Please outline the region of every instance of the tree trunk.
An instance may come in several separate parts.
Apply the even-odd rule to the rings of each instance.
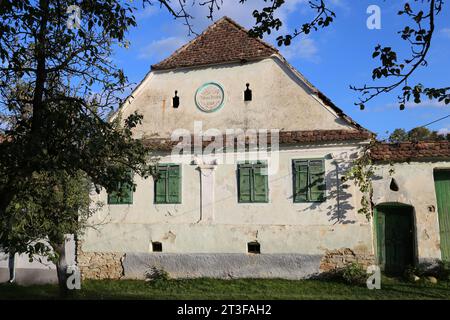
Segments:
[[[53,243],[52,246],[55,251],[58,255],[58,259],[56,263],[56,268],[58,280],[59,289],[61,297],[63,297],[67,296],[69,289],[68,291],[67,280],[67,265],[65,251],[65,240],[63,240],[62,243]]]
[[[36,37],[36,43],[34,53],[36,61],[36,77],[33,98],[33,113],[31,126],[32,138],[37,138],[37,133],[42,131],[43,119],[43,104],[45,85],[47,80],[46,57],[46,39],[47,33],[48,11],[48,0],[39,0],[39,7],[41,14],[39,22],[39,31]]]

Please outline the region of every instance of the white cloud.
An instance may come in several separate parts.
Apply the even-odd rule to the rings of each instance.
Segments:
[[[442,128],[438,130],[438,134],[441,135],[445,135],[450,134],[450,129],[448,128]]]
[[[148,45],[142,49],[139,58],[144,59],[152,58],[159,59],[164,58],[168,56],[187,42],[183,37],[178,37],[172,36],[174,37],[170,37],[158,40],[153,41]]]
[[[312,62],[319,62],[320,60],[318,56],[318,49],[316,43],[313,39],[309,38],[303,38],[299,39],[295,39],[290,46],[286,47],[282,47],[280,50],[284,57],[288,60],[295,59],[293,58],[298,58],[311,61]]]
[[[448,38],[450,38],[450,28],[445,28],[441,29],[441,33],[444,34],[442,35]]]
[[[135,15],[137,20],[142,20],[152,16],[159,13],[161,11],[158,6],[152,5],[146,5],[146,7],[144,8],[139,8]]]

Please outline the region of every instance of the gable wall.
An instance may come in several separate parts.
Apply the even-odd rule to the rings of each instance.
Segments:
[[[216,128],[224,132],[226,128],[237,129],[261,129],[304,130],[346,129],[351,128],[346,122],[338,118],[335,113],[312,96],[309,91],[279,59],[274,57],[256,62],[211,66],[201,68],[151,72],[136,91],[130,103],[126,102],[121,116],[125,118],[136,110],[144,115],[143,125],[136,130],[136,136],[152,136],[169,137],[172,131],[178,128],[183,128],[193,131],[194,121],[202,121],[203,129]],[[194,98],[196,90],[207,82],[217,82],[222,86],[225,92],[225,100],[223,108],[213,113],[206,113],[201,111],[196,107]],[[253,101],[244,103],[243,95],[246,83],[250,83],[250,87],[253,92]],[[172,98],[176,89],[180,98],[180,106],[177,110],[172,107]]]

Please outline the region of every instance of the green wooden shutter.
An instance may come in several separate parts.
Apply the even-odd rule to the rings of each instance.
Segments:
[[[238,166],[238,173],[239,183],[238,188],[239,198],[239,202],[251,202],[252,186],[252,166],[250,165],[244,165],[242,164]]]
[[[304,202],[308,201],[308,161],[298,160],[300,161],[294,161],[294,202]]]
[[[127,184],[122,186],[121,195],[121,200],[120,200],[122,204],[132,204],[133,202],[133,192],[132,187]]]
[[[179,165],[167,164],[158,165],[158,176],[155,182],[155,203],[160,204],[172,204],[181,203],[181,169]]]
[[[118,204],[119,202],[119,200],[117,196],[117,192],[112,192],[108,194],[108,204]]]
[[[108,204],[132,204],[133,202],[133,192],[132,188],[128,185],[123,185],[119,184],[118,187],[117,191],[112,192],[108,194]]]
[[[158,169],[158,176],[156,177],[155,184],[155,203],[166,203],[167,201],[167,190],[166,185],[168,172],[165,167],[159,166]]]
[[[434,173],[435,187],[437,202],[438,215],[440,232],[440,240],[441,256],[443,261],[450,262],[450,170],[436,170]]]
[[[325,179],[324,160],[310,160],[308,169],[309,173],[309,181],[310,197],[310,201],[324,201],[325,197]]]
[[[262,165],[254,165],[253,172],[253,199],[251,199],[255,202],[267,202],[268,200],[268,179],[267,170],[266,166],[261,164]]]
[[[168,169],[168,173],[167,178],[168,176],[167,185],[168,196],[167,199],[168,203],[180,203],[181,201],[181,172],[180,167],[181,166],[178,165],[174,166],[169,166]]]

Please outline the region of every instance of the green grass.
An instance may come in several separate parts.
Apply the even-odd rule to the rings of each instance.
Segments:
[[[82,283],[82,289],[71,293],[70,299],[221,299],[346,299],[450,299],[450,282],[440,282],[434,285],[425,283],[409,283],[394,279],[383,277],[382,290],[369,290],[364,287],[353,286],[342,283],[322,280],[308,280],[294,281],[278,279],[248,279],[226,280],[210,279],[170,280],[153,283],[135,280],[87,280]],[[54,285],[40,285],[24,287],[16,285],[2,284],[0,288],[0,300],[11,299],[58,299],[58,288]]]

